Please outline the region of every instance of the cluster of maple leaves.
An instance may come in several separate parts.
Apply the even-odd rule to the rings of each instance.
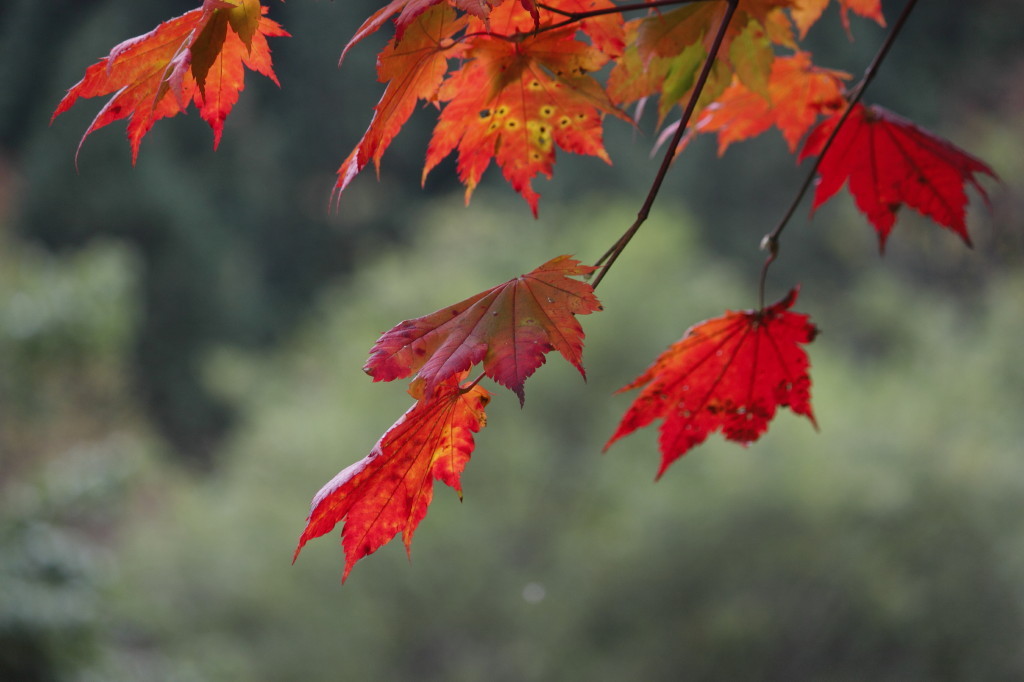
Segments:
[[[537,215],[539,198],[531,180],[553,172],[557,148],[611,162],[603,143],[604,123],[610,116],[634,125],[648,102],[657,96],[657,117],[663,140],[680,124],[663,125],[674,109],[693,100],[696,115],[682,142],[701,134],[717,134],[720,154],[730,145],[777,127],[797,159],[816,158],[815,209],[846,185],[884,246],[902,205],[917,211],[971,243],[965,222],[966,183],[985,195],[975,175],[995,175],[985,163],[880,107],[862,105],[847,87],[849,75],[817,66],[799,43],[829,4],[829,0],[652,0],[630,4],[601,0],[391,0],[364,22],[342,53],[391,22],[395,34],[377,58],[378,79],[387,84],[366,133],[337,170],[336,198],[371,161],[379,169],[383,154],[420,103],[430,104],[440,112],[426,154],[423,178],[452,153],[468,200],[492,161]],[[460,492],[460,476],[473,451],[490,395],[479,383],[485,376],[524,399],[524,383],[555,349],[582,373],[583,330],[576,317],[602,310],[588,278],[599,269],[561,255],[519,277],[436,312],[398,324],[376,342],[364,369],[377,382],[413,377],[408,391],[416,401],[362,460],[341,471],[315,497],[297,549],[343,522],[344,580],[355,563],[401,533],[407,548],[431,501],[435,478]],[[625,390],[642,389],[607,444],[661,419],[659,478],[672,463],[715,431],[740,444],[757,440],[781,405],[814,422],[806,351],[817,330],[806,315],[790,311],[798,296],[796,287],[780,301],[757,310],[734,312],[693,326]],[[157,120],[184,112],[193,103],[213,130],[215,147],[244,83],[245,66],[275,80],[267,38],[288,36],[258,0],[204,0],[202,6],[121,44],[88,69],[57,106],[54,119],[81,98],[112,95],[82,137],[125,117],[133,164],[143,137]],[[847,32],[850,12],[885,25],[880,0],[837,0]],[[480,376],[468,378],[473,366],[482,365]]]

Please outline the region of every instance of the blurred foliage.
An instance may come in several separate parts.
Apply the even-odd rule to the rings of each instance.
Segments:
[[[137,458],[131,455],[134,445],[127,436],[115,436],[99,442],[79,445],[62,454],[62,458],[28,477],[6,484],[0,506],[0,678],[20,682],[44,682],[74,678],[94,660],[98,652],[97,626],[104,614],[103,589],[114,585],[115,570],[107,544],[110,528],[116,524],[127,496],[125,485],[133,476]]]
[[[715,158],[711,140],[698,140],[681,156],[651,219],[598,291],[607,310],[586,319],[588,384],[556,357],[529,381],[525,409],[501,391],[464,477],[465,503],[442,486],[415,540],[411,568],[396,542],[360,563],[343,589],[338,542],[324,537],[288,566],[310,496],[338,470],[362,457],[411,401],[399,385],[372,385],[359,368],[379,332],[570,252],[590,262],[630,223],[653,172],[645,135],[610,125],[614,168],[562,154],[537,222],[496,176],[462,209],[460,187],[440,169],[422,193],[417,186],[430,117],[418,116],[387,154],[380,184],[367,173],[350,189],[338,215],[325,212],[333,170],[364,130],[380,89],[371,72],[379,42],[361,45],[336,72],[339,49],[377,2],[275,3],[271,12],[297,37],[272,44],[282,90],[252,75],[216,154],[198,117],[163,122],[147,137],[134,170],[122,134],[111,128],[90,137],[74,170],[74,147],[94,114],[86,105],[48,129],[49,114],[65,88],[112,45],[196,4],[110,0],[0,3],[0,680],[493,680],[636,679],[1007,680],[1024,678],[1024,462],[1020,457],[1024,372],[1020,361],[1024,176],[1024,70],[1017,33],[1024,5],[923,3],[875,86],[872,98],[939,131],[992,164],[1001,175],[989,214],[978,201],[970,222],[976,250],[909,214],[901,217],[884,260],[877,259],[875,236],[845,198],[789,228],[770,285],[775,297],[802,281],[800,304],[824,332],[810,349],[819,432],[783,412],[762,441],[746,450],[712,438],[655,483],[656,431],[641,432],[599,453],[630,396],[609,397],[695,321],[754,304],[760,238],[789,201],[799,176],[774,133]],[[820,62],[859,73],[882,33],[858,20],[849,44],[834,12],[813,48]]]
[[[129,381],[126,358],[135,322],[136,303],[133,295],[137,277],[129,252],[113,243],[98,243],[68,258],[59,258],[26,244],[12,243],[0,233],[0,395],[4,396],[0,413],[0,453],[4,453],[0,482],[23,470],[31,470],[35,462],[48,453],[72,447],[80,442],[105,437],[115,425],[125,421],[135,410],[125,398]]]

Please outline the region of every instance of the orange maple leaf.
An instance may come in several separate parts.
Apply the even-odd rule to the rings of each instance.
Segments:
[[[74,105],[79,97],[113,96],[98,113],[79,143],[79,150],[90,133],[115,121],[128,117],[127,133],[132,153],[132,164],[136,162],[141,141],[156,121],[183,112],[194,102],[203,118],[214,131],[214,149],[219,145],[224,121],[244,88],[244,66],[263,74],[277,84],[266,38],[289,36],[278,24],[265,17],[266,9],[256,0],[205,0],[203,6],[161,24],[154,30],[115,46],[108,56],[87,68],[83,79],[71,88],[54,111],[51,121]]]
[[[792,56],[778,58],[773,62],[769,84],[769,99],[752,91],[736,79],[720,97],[703,111],[694,128],[699,133],[718,132],[718,154],[723,154],[730,144],[757,136],[773,125],[780,129],[791,152],[795,151],[800,140],[821,114],[829,114],[843,107],[845,103],[842,81],[849,78],[849,74],[813,66],[810,53],[800,52]]]
[[[819,177],[812,212],[829,199],[846,183],[858,207],[869,219],[879,236],[880,248],[883,252],[900,206],[907,205],[959,235],[967,245],[971,244],[965,221],[966,183],[972,184],[987,202],[987,193],[974,176],[978,173],[998,177],[988,165],[947,141],[880,107],[858,104],[843,125],[819,166]],[[819,155],[842,114],[838,112],[820,124],[808,137],[798,159]]]
[[[787,406],[816,425],[810,402],[809,360],[800,345],[814,341],[817,331],[807,316],[789,311],[798,296],[798,287],[780,301],[759,311],[728,312],[725,316],[706,321],[690,328],[682,338],[659,356],[646,372],[619,392],[644,386],[606,446],[659,418],[663,420],[659,442],[662,455],[659,478],[674,461],[705,440],[709,433],[720,429],[726,439],[746,444],[755,441],[766,430],[778,406]]]
[[[829,0],[795,0],[790,12],[794,22],[798,28],[801,39],[805,36],[811,26],[818,21],[829,3]],[[872,20],[884,27],[886,23],[881,8],[881,0],[837,0],[841,10],[841,19],[845,30],[850,34],[849,13],[851,11],[858,15]]]
[[[490,24],[503,35],[521,35],[514,42],[489,34],[477,34],[469,42],[466,64],[446,80],[437,97],[445,103],[429,145],[423,175],[424,181],[431,170],[457,148],[458,154],[457,171],[466,188],[467,203],[493,157],[508,181],[537,214],[539,197],[530,184],[537,174],[552,176],[556,145],[567,151],[596,156],[607,163],[611,162],[603,145],[603,112],[630,120],[611,103],[601,85],[588,74],[602,68],[610,57],[599,48],[576,39],[576,28],[555,29],[536,35],[525,35],[532,21],[527,13],[510,3],[491,12]],[[621,49],[621,21],[613,26],[606,21],[582,26],[591,29],[609,49]],[[558,7],[584,7],[580,0],[562,0]],[[558,16],[545,12],[541,20],[543,26]]]
[[[417,374],[417,381],[425,384],[424,395],[429,396],[454,374],[463,372],[482,360],[486,375],[515,392],[523,403],[525,381],[545,360],[546,353],[556,349],[585,377],[582,361],[584,333],[575,316],[600,311],[602,307],[589,284],[570,277],[592,273],[596,268],[582,265],[568,256],[558,256],[528,273],[426,316],[402,322],[381,336],[373,347],[364,369],[375,381],[389,381]]]
[[[396,38],[389,42],[378,58],[378,80],[389,83],[380,101],[376,106],[372,121],[360,142],[339,167],[334,191],[337,198],[356,175],[372,160],[379,171],[380,161],[385,151],[413,111],[418,99],[433,100],[447,71],[447,60],[461,53],[461,45],[452,42],[451,36],[466,26],[465,18],[457,18],[453,9],[442,4],[420,13],[408,27],[401,42]]]
[[[608,0],[553,0],[540,11],[532,2],[479,3],[474,17],[458,16],[452,7],[427,0],[395,1],[365,23],[349,46],[377,28],[393,14],[415,16],[389,44],[378,60],[379,78],[390,83],[363,138],[339,168],[335,191],[336,198],[372,159],[378,168],[382,155],[420,99],[444,107],[429,147],[423,177],[457,147],[459,151],[459,174],[467,188],[467,202],[493,157],[513,187],[525,197],[536,216],[538,196],[529,183],[537,173],[552,174],[555,144],[575,153],[594,155],[610,163],[602,141],[602,116],[605,111],[630,120],[609,101],[600,83],[587,74],[597,70],[625,48],[621,17],[617,14],[589,17],[574,27],[534,33],[537,28],[563,21],[567,13],[614,7]],[[464,58],[464,65],[446,78],[448,58]],[[577,32],[589,37],[591,44],[576,39]],[[462,0],[453,4],[462,9],[472,3]]]
[[[366,457],[341,471],[314,496],[308,520],[294,553],[293,563],[307,541],[330,532],[338,523],[344,523],[341,535],[345,559],[343,583],[357,561],[374,552],[401,532],[408,553],[415,530],[426,514],[432,498],[434,479],[438,479],[461,494],[461,474],[475,447],[473,435],[487,423],[484,410],[490,399],[488,392],[479,386],[459,387],[460,376],[451,376],[428,400],[414,392],[417,401],[381,438]]]

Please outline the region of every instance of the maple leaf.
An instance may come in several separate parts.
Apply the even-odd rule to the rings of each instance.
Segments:
[[[812,211],[824,203],[847,183],[856,205],[869,219],[879,236],[880,248],[883,252],[900,207],[906,205],[959,235],[967,245],[971,245],[965,221],[966,183],[973,185],[987,202],[988,196],[975,177],[978,173],[998,177],[988,165],[947,141],[880,107],[859,105],[854,107],[817,169],[819,174]],[[798,159],[819,155],[842,114],[838,112],[811,131]]]
[[[736,79],[720,97],[703,111],[695,126],[695,130],[700,133],[718,132],[718,152],[721,156],[731,143],[758,136],[773,125],[780,129],[791,152],[795,151],[799,141],[822,113],[829,114],[842,108],[845,104],[842,81],[849,78],[848,74],[813,66],[810,53],[800,52],[792,56],[776,58],[772,66],[767,98],[751,90]]]
[[[265,17],[266,9],[255,0],[206,0],[203,6],[161,24],[151,32],[126,41],[114,47],[108,56],[87,68],[83,79],[70,89],[54,111],[51,122],[74,105],[79,98],[113,95],[96,116],[79,143],[79,150],[90,133],[120,119],[129,118],[127,133],[132,153],[132,164],[136,162],[141,141],[156,121],[183,112],[194,102],[203,118],[214,130],[214,149],[219,145],[224,121],[244,88],[244,66],[263,74],[277,84],[266,38],[289,36],[278,24]]]
[[[507,34],[523,35],[514,42],[491,35],[476,35],[468,42],[467,63],[447,79],[439,91],[438,100],[446,102],[429,144],[422,179],[449,154],[458,149],[457,173],[466,187],[467,203],[492,159],[500,166],[505,177],[537,216],[539,195],[532,189],[531,180],[538,174],[552,176],[556,145],[567,151],[595,156],[610,164],[603,142],[602,113],[609,113],[630,120],[609,101],[601,85],[588,74],[601,68],[610,58],[601,50],[575,38],[576,28],[554,30],[535,35],[521,34],[531,25],[528,13],[509,3],[491,12],[491,26]],[[617,45],[610,23],[588,24],[606,44]],[[582,7],[580,0],[562,0],[558,6]],[[466,31],[477,33],[471,25]],[[606,5],[592,1],[589,5]]]
[[[582,361],[584,333],[575,316],[602,310],[590,285],[570,277],[588,274],[597,269],[563,255],[555,258],[528,273],[426,316],[402,322],[381,336],[372,348],[364,370],[376,381],[389,381],[417,374],[417,382],[425,384],[424,395],[429,396],[450,377],[482,361],[486,375],[516,393],[523,403],[525,381],[545,360],[546,353],[556,349],[585,377]]]
[[[459,382],[463,375],[449,377],[428,400],[413,391],[418,401],[388,429],[366,457],[341,471],[314,496],[308,520],[294,553],[293,563],[307,541],[330,532],[338,523],[344,523],[341,535],[345,559],[343,583],[357,561],[374,552],[401,532],[408,553],[415,530],[426,514],[432,498],[434,478],[461,493],[460,476],[475,447],[473,435],[487,423],[484,410],[490,399],[488,392],[480,386],[460,387]]]
[[[358,173],[372,160],[379,171],[380,161],[385,151],[413,111],[419,99],[433,99],[447,71],[448,58],[459,54],[459,47],[451,42],[451,36],[465,26],[465,18],[456,18],[454,10],[446,5],[439,5],[417,15],[400,44],[397,37],[389,42],[378,58],[378,80],[389,83],[380,101],[376,106],[372,121],[360,142],[339,167],[334,192],[337,197]]]
[[[841,11],[841,18],[844,29],[850,36],[849,13],[851,11],[858,15],[872,20],[884,27],[886,23],[881,8],[881,0],[838,0]],[[801,39],[805,37],[810,27],[817,22],[829,3],[829,0],[795,0],[790,13],[798,29]]]
[[[683,337],[659,356],[647,371],[619,392],[644,387],[605,446],[658,419],[663,420],[659,442],[662,456],[658,479],[674,461],[705,440],[709,433],[720,429],[726,439],[746,444],[755,441],[765,430],[780,405],[808,418],[816,426],[810,400],[809,361],[801,345],[814,341],[817,330],[806,315],[789,312],[798,295],[797,287],[780,301],[759,311],[728,312],[725,316],[706,321],[690,328]]]
[[[379,79],[390,83],[361,142],[340,166],[334,192],[337,197],[372,158],[378,169],[382,154],[421,99],[444,107],[428,151],[423,177],[447,155],[459,148],[459,175],[467,187],[467,202],[492,158],[496,159],[507,179],[527,200],[536,216],[539,196],[529,184],[536,174],[552,175],[555,145],[576,153],[595,155],[610,163],[602,142],[602,112],[609,112],[627,119],[610,101],[599,83],[589,76],[625,47],[620,15],[590,16],[576,27],[534,34],[540,14],[533,2],[476,3],[490,11],[457,18],[451,6],[423,1],[391,3],[363,27],[369,31],[395,13],[415,13],[415,18],[390,42],[378,61]],[[564,13],[614,6],[607,0],[556,0],[544,6],[543,25],[564,19]],[[465,58],[464,66],[445,79],[448,58]],[[593,45],[574,39],[578,31],[590,37]],[[461,0],[454,5],[468,8],[469,2]],[[361,30],[353,40],[361,39],[366,31]],[[453,37],[465,28],[467,36]]]

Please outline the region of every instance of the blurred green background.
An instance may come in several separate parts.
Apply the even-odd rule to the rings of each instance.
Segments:
[[[270,12],[296,37],[271,42],[282,90],[253,74],[214,154],[209,130],[196,115],[160,122],[145,139],[136,168],[118,124],[90,136],[74,168],[75,147],[101,103],[84,100],[50,127],[49,117],[66,88],[113,45],[195,5],[195,1],[7,0],[0,7],[0,680],[40,680],[1012,680],[1024,678],[1024,267],[1023,4],[1006,2],[922,3],[868,97],[949,138],[996,168],[990,211],[974,196],[969,221],[976,249],[910,213],[903,214],[881,260],[875,236],[844,193],[808,221],[804,209],[787,233],[770,284],[773,298],[802,282],[800,303],[823,331],[810,350],[819,432],[785,411],[762,440],[746,449],[712,438],[653,483],[659,457],[653,428],[600,451],[630,397],[612,396],[692,323],[756,303],[757,244],[784,209],[801,178],[777,132],[735,147],[717,160],[712,139],[693,143],[673,170],[653,215],[599,290],[606,311],[586,318],[588,383],[556,357],[528,382],[525,410],[511,394],[497,393],[464,480],[465,503],[441,485],[415,540],[411,567],[397,541],[359,563],[343,588],[337,534],[309,544],[295,567],[288,564],[312,494],[337,471],[361,457],[410,402],[401,385],[373,385],[360,369],[378,333],[570,252],[591,262],[629,225],[652,177],[651,134],[608,123],[613,167],[561,154],[554,181],[536,183],[543,196],[538,222],[493,170],[467,209],[450,164],[417,186],[432,115],[417,115],[385,156],[380,183],[368,171],[347,191],[337,215],[326,211],[333,171],[360,137],[380,92],[371,68],[384,37],[368,40],[337,70],[339,50],[377,1],[275,3]],[[882,29],[855,19],[850,44],[832,8],[809,38],[818,62],[859,74],[882,39]],[[891,19],[903,3],[883,3]]]

